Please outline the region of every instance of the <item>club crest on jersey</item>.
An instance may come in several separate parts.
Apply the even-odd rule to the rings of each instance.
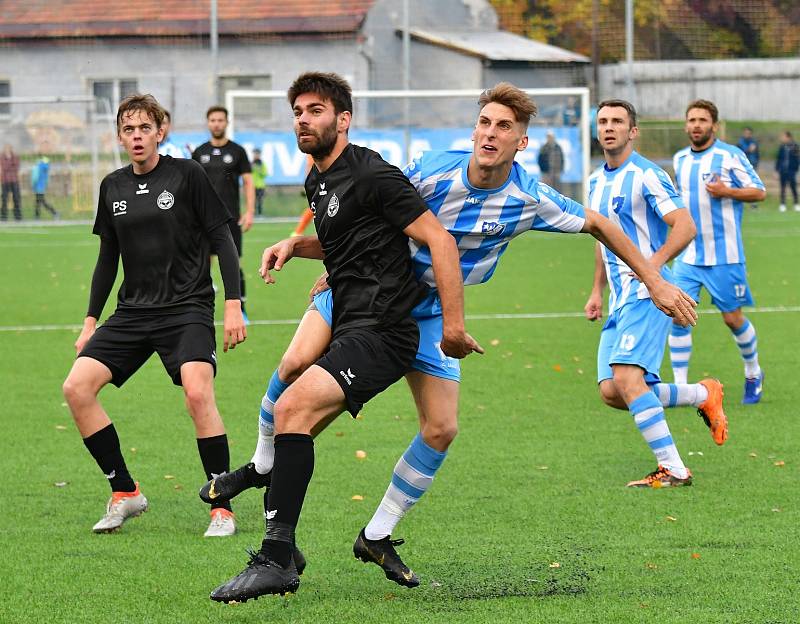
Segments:
[[[200,159],[201,164],[206,164],[210,162],[210,155],[208,154],[201,154]]]
[[[225,153],[222,159],[225,164],[231,164],[233,161],[233,157],[231,154]]]
[[[163,210],[167,210],[171,208],[174,204],[174,196],[168,191],[164,190],[157,198],[157,204],[159,208]]]
[[[338,213],[339,207],[339,200],[335,193],[334,193],[331,198],[328,204],[327,211],[327,215],[330,217],[334,217]]]
[[[501,234],[504,230],[506,226],[502,223],[491,221],[484,221],[482,225],[481,231],[483,235],[491,236]]]

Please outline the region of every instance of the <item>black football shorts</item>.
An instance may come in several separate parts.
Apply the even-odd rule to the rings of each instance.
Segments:
[[[216,375],[215,333],[213,325],[202,323],[192,323],[162,327],[156,327],[138,324],[128,327],[117,321],[100,326],[77,357],[91,357],[107,366],[112,374],[111,383],[119,387],[142,366],[154,352],[158,353],[165,368],[175,385],[182,386],[180,368],[184,363],[196,361],[210,362]]]
[[[316,363],[334,377],[344,392],[348,410],[354,418],[366,403],[401,378],[410,370],[416,356],[419,342],[419,331],[415,321],[409,318],[389,328],[371,327],[355,327],[335,334],[328,350]]]

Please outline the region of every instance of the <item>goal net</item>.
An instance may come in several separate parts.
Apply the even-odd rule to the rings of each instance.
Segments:
[[[49,210],[35,200],[40,193],[49,207],[56,211],[61,219],[91,219],[95,213],[100,183],[106,174],[121,166],[113,114],[107,100],[88,96],[55,97],[0,97],[0,148],[8,145],[20,159],[19,186],[23,219],[40,218],[47,221],[53,218]]]
[[[353,143],[366,146],[378,152],[390,163],[402,167],[420,151],[450,149],[472,150],[471,134],[479,111],[478,100],[482,90],[414,90],[410,91],[353,91],[354,113],[349,137]],[[563,164],[557,174],[546,179],[563,193],[582,202],[586,196],[586,180],[589,170],[590,125],[589,91],[585,88],[555,88],[551,89],[525,89],[537,103],[540,112],[532,120],[528,131],[529,145],[516,159],[532,175],[541,176],[538,156],[550,133],[561,149]],[[301,185],[307,172],[307,157],[298,150],[292,128],[292,114],[284,91],[258,91],[238,90],[227,92],[225,105],[230,112],[230,135],[250,153],[257,147],[269,172],[268,187],[272,192]]]

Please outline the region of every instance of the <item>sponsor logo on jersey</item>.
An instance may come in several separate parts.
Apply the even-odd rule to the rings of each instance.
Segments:
[[[127,207],[125,199],[121,201],[116,201],[112,203],[112,208],[113,216],[120,216],[126,214]]]
[[[268,521],[269,520],[273,519],[277,513],[277,508],[276,510],[268,511],[265,512],[265,517]]]
[[[319,186],[319,195],[322,196],[323,196],[327,194],[327,190],[325,190],[326,184],[327,183],[320,183]]]
[[[149,194],[149,190],[145,187],[147,187],[147,183],[143,183],[145,184],[138,184],[138,189],[136,192],[137,195],[145,194]]]
[[[316,207],[315,202],[311,202],[310,207],[311,210],[313,215],[316,216]]]
[[[165,190],[157,197],[157,204],[159,208],[163,210],[167,210],[171,208],[174,204],[174,197],[171,193]]]
[[[327,215],[330,217],[334,217],[338,213],[339,207],[339,200],[335,193],[334,193],[331,198],[328,205],[327,210]]]
[[[220,148],[214,148],[212,151],[212,155],[214,156],[218,156],[222,153]]]
[[[483,198],[473,196],[469,196],[465,199],[465,203],[472,204],[479,204],[483,202]]]
[[[232,155],[227,153],[223,155],[223,159],[222,159],[225,164],[231,164],[234,160]]]
[[[501,234],[505,230],[506,225],[502,223],[491,221],[484,221],[481,230],[482,234],[488,236],[497,235]]]
[[[705,172],[707,173],[702,173],[702,180],[709,183],[717,181],[719,174],[716,172]]]
[[[342,370],[338,372],[344,379],[348,385],[348,386],[352,385],[352,380],[356,378],[355,373],[354,375],[349,367],[346,372]]]
[[[200,157],[200,161],[202,164],[206,164],[210,162],[210,155],[208,154],[201,154]]]

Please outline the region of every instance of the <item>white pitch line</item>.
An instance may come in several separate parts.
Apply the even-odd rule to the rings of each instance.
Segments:
[[[583,318],[584,312],[550,312],[552,313],[480,314],[466,315],[466,320],[521,320]],[[82,325],[75,324],[49,324],[47,325],[30,325],[0,326],[0,332],[29,332],[52,331],[81,331]],[[748,309],[746,313],[795,313],[800,312],[800,306],[776,306],[774,307],[764,307]],[[300,319],[256,320],[251,319],[249,324],[254,326],[265,325],[283,326],[299,324]],[[720,313],[715,309],[702,309],[697,312],[703,315]],[[214,325],[221,326],[223,322],[217,321]]]

